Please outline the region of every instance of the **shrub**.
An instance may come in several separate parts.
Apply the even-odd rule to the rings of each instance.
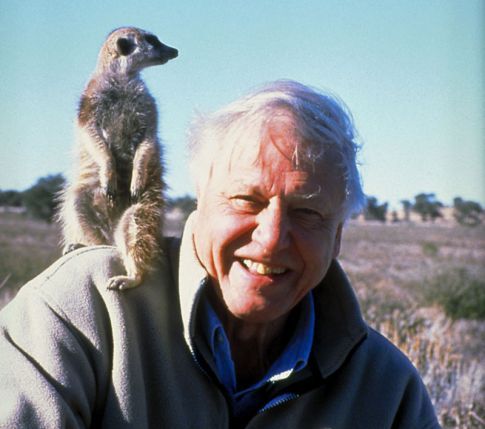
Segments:
[[[436,197],[434,193],[422,193],[415,196],[415,202],[412,208],[412,210],[419,214],[424,222],[430,219],[433,221],[438,217],[442,217],[441,210],[443,206],[442,202],[437,201]]]
[[[21,207],[22,205],[22,196],[21,192],[13,190],[8,190],[4,191],[0,190],[0,206]]]
[[[196,209],[197,205],[196,199],[189,195],[182,196],[173,198],[169,198],[167,202],[167,209],[173,209],[178,208],[182,212],[184,222],[190,214],[192,212]]]
[[[481,222],[481,217],[483,210],[480,204],[476,202],[472,201],[466,201],[459,197],[457,197],[454,200],[453,208],[454,206],[454,217],[459,224],[466,226],[478,226]]]
[[[422,251],[425,256],[429,256],[434,257],[438,255],[439,249],[438,245],[436,243],[428,241],[424,241],[426,242],[422,242],[421,247],[422,247]]]
[[[33,217],[48,222],[52,222],[54,216],[56,204],[56,196],[62,188],[65,180],[61,174],[57,174],[40,178],[31,188],[23,192],[23,201],[28,213]]]
[[[485,319],[485,281],[474,277],[465,268],[456,268],[439,274],[432,278],[425,280],[420,287],[419,286],[425,304],[436,304],[442,307],[446,314],[452,319]]]
[[[366,220],[375,220],[383,222],[386,222],[386,216],[388,207],[388,203],[379,204],[377,198],[371,196],[367,196],[367,203],[366,208],[364,212],[364,216]]]

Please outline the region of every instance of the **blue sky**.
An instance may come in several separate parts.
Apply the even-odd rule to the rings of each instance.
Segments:
[[[449,204],[455,195],[485,203],[485,32],[484,28],[485,2],[481,0],[379,0],[329,0],[135,1],[28,1],[2,0],[0,16],[0,119],[0,189],[26,189],[40,177],[51,173],[68,172],[71,164],[70,152],[73,145],[73,128],[78,99],[94,67],[99,48],[108,32],[122,25],[134,25],[154,32],[164,42],[179,49],[180,57],[166,65],[145,70],[144,78],[158,102],[161,116],[160,135],[164,143],[170,195],[180,195],[193,192],[186,165],[186,130],[195,113],[214,110],[265,82],[282,78],[294,79],[335,93],[350,107],[363,143],[360,159],[365,192],[398,207],[400,199],[411,199],[420,192],[434,192],[440,200]]]

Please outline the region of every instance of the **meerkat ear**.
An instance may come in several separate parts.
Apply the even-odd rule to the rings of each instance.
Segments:
[[[124,38],[119,38],[116,43],[117,43],[117,51],[118,51],[120,55],[125,56],[130,55],[135,49],[135,43],[131,40]]]

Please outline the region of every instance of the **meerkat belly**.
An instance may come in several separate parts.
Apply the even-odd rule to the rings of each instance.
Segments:
[[[128,160],[122,157],[117,157],[115,154],[116,169],[117,173],[116,177],[117,187],[117,203],[120,207],[125,208],[130,204],[130,186],[131,182],[133,165],[132,160]]]
[[[150,126],[154,120],[155,103],[141,85],[116,85],[111,83],[110,87],[102,91],[97,100],[97,127],[103,138],[110,149],[116,165],[118,195],[129,195],[134,158],[136,150],[140,144],[145,139]]]
[[[144,140],[148,125],[146,96],[142,96],[137,91],[121,91],[114,88],[105,91],[99,102],[98,112],[102,112],[98,118],[98,126],[105,140],[114,154],[121,158],[133,159],[136,148]]]

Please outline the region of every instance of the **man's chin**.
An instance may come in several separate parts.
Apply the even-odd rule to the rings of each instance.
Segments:
[[[250,324],[267,324],[279,319],[287,313],[287,309],[280,304],[274,302],[270,302],[259,296],[251,300],[246,296],[244,300],[226,300],[226,308],[233,317],[243,322]]]

